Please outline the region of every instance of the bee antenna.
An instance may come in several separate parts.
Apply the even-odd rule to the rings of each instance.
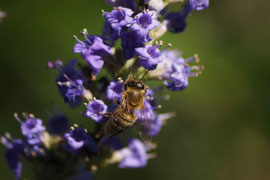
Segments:
[[[140,79],[141,80],[146,76],[149,71],[148,69],[145,73]]]
[[[134,71],[132,66],[129,67],[131,72],[134,79],[136,80],[136,78],[134,74]]]

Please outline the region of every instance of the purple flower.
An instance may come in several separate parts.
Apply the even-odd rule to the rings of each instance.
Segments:
[[[71,107],[75,107],[75,106],[79,105],[82,99],[81,96],[74,96],[72,99],[70,92],[72,92],[70,89],[72,86],[69,87],[65,85],[65,83],[62,84],[62,82],[66,82],[68,81],[73,82],[84,80],[84,79],[83,75],[81,71],[76,69],[75,66],[78,62],[77,60],[71,60],[66,66],[62,67],[61,67],[59,76],[56,79],[57,84],[61,95],[64,97],[64,101],[67,103],[69,103]]]
[[[181,57],[181,53],[177,50],[168,50],[162,54],[163,56],[163,61],[158,65],[156,70],[152,71],[149,72],[150,77],[155,78],[157,78],[159,80],[170,79],[170,76],[172,72],[172,67],[173,63],[177,62],[180,57]]]
[[[65,134],[65,140],[67,141],[64,145],[63,143],[63,148],[71,153],[72,153],[76,154],[80,152],[82,148],[86,148],[88,150],[92,152],[97,152],[97,148],[94,140],[86,131],[86,130],[80,127],[72,127],[69,132]]]
[[[1,137],[1,143],[5,145],[7,148],[5,151],[5,157],[8,163],[9,167],[12,171],[15,177],[15,179],[19,179],[19,178],[21,175],[22,168],[22,164],[20,160],[20,156],[22,155],[23,151],[25,145],[21,139],[16,139],[11,141],[13,142],[9,142],[5,137]]]
[[[147,122],[146,121],[152,118],[153,115],[154,117],[154,112],[153,110],[158,108],[156,107],[152,107],[152,105],[147,100],[145,101],[144,102],[144,108],[145,109],[141,110],[135,112],[138,118],[138,120],[137,120],[139,123],[143,121],[143,122],[146,126]]]
[[[77,41],[78,43],[75,44],[74,49],[74,53],[80,53],[81,55],[85,60],[91,68],[94,73],[95,76],[97,76],[104,64],[104,62],[111,54],[112,53],[110,47],[104,43],[104,38],[100,36],[94,36],[96,35],[90,36],[86,30],[85,28],[84,31],[82,33],[85,38],[85,40],[83,41],[79,40],[75,35],[74,37]]]
[[[53,116],[49,119],[48,124],[50,133],[59,135],[63,135],[66,131],[67,132],[70,126],[69,125],[69,121],[67,117],[63,114],[57,114]]]
[[[164,53],[164,60],[153,73],[150,73],[150,77],[155,77],[161,80],[171,80],[169,81],[165,81],[164,83],[167,88],[172,91],[180,91],[184,89],[188,86],[188,78],[191,77],[198,76],[203,68],[203,66],[193,66],[191,67],[187,64],[190,62],[199,62],[199,59],[197,55],[194,55],[194,56],[187,59],[182,59],[184,58],[177,56],[181,54],[180,53],[176,51],[168,51]],[[193,70],[198,71],[196,72],[192,72]]]
[[[118,102],[121,98],[121,97],[123,90],[123,83],[121,83],[118,81],[112,81],[109,85],[107,89],[107,98],[110,100],[115,101],[113,100],[118,100]]]
[[[80,97],[84,95],[85,91],[85,89],[83,85],[83,81],[80,79],[76,79],[78,80],[72,81],[72,80],[68,78],[69,81],[65,82],[58,82],[58,85],[61,86],[65,86],[67,87],[67,91],[65,95],[69,100],[70,101],[76,102],[74,101],[76,101],[76,97]]]
[[[119,168],[140,168],[146,166],[148,157],[147,154],[147,150],[145,146],[141,141],[136,139],[132,139],[129,143],[129,144],[128,148],[122,149],[121,152],[122,160],[119,164]]]
[[[23,113],[24,118],[25,116],[26,121],[23,122],[18,116],[16,113],[14,115],[17,120],[21,123],[21,131],[23,135],[24,135],[27,140],[28,144],[33,146],[38,145],[42,144],[41,143],[40,137],[41,135],[46,129],[42,124],[42,120],[34,117],[34,115],[25,113]]]
[[[119,36],[118,32],[113,29],[110,23],[106,21],[104,24],[102,31],[103,36],[107,38],[111,46],[112,45],[113,45],[115,41],[119,38]]]
[[[144,47],[134,49],[139,56],[138,60],[139,60],[140,65],[144,67],[145,69],[152,70],[156,69],[158,63],[161,63],[163,59],[162,54],[162,52],[166,50],[167,48],[171,46],[170,44],[164,49],[161,51],[159,51],[158,47],[162,44],[157,44],[153,46],[151,45],[147,45]]]
[[[176,12],[172,12],[168,13],[165,17],[164,23],[166,24],[168,31],[172,32],[173,33],[179,33],[184,31],[186,27],[186,17],[191,13],[193,9],[198,10],[202,10],[207,7],[208,7],[209,3],[209,1],[207,0],[190,0],[181,10]]]
[[[191,57],[185,60],[182,58],[181,58],[172,65],[172,70],[170,76],[170,82],[166,81],[164,83],[169,90],[174,91],[180,91],[184,89],[188,86],[188,78],[191,77],[197,76],[201,73],[200,71],[202,68],[202,66],[194,66],[190,67],[188,64],[188,62],[192,62],[198,60],[198,58],[196,55],[193,57]],[[200,72],[191,72],[191,70],[195,70]]]
[[[173,33],[179,33],[184,31],[186,27],[186,18],[192,11],[192,9],[189,3],[186,3],[181,10],[176,12],[172,12],[168,13],[165,17],[164,23],[166,24],[168,31],[172,32]]]
[[[144,67],[145,69],[152,70],[156,69],[158,63],[162,62],[162,57],[157,45],[153,46],[151,45],[147,45],[144,47],[134,49],[139,56],[138,60],[139,60],[140,65]]]
[[[21,175],[22,169],[22,164],[18,156],[13,150],[14,149],[7,149],[5,152],[5,157],[8,163],[9,168],[11,169],[15,177],[15,179],[19,179]]]
[[[90,118],[94,120],[94,121],[98,123],[102,123],[104,119],[103,120],[104,115],[103,114],[107,112],[107,106],[102,100],[98,100],[94,99],[92,100],[88,103],[86,107],[88,109],[82,114],[88,118]]]
[[[153,90],[149,88],[146,94],[144,95],[146,96],[150,96],[148,97],[154,98],[154,91]]]
[[[186,16],[184,15],[180,12],[172,12],[168,13],[165,17],[165,21],[164,21],[166,24],[168,31],[169,31],[173,33],[179,33],[184,31],[186,27]]]
[[[153,136],[157,135],[160,131],[162,126],[162,120],[163,119],[159,118],[160,117],[156,114],[150,119],[151,129],[147,131],[147,134]]]
[[[127,60],[133,57],[136,53],[134,50],[136,49],[134,48],[142,47],[144,46],[144,42],[141,38],[136,31],[130,32],[125,31],[125,32],[122,33],[121,38],[121,44],[122,46],[125,59],[127,59]]]
[[[159,106],[152,106],[148,100],[147,99],[144,103],[144,107],[145,107],[143,111],[138,111],[136,112],[138,119],[136,123],[136,125],[147,139],[150,137],[155,135],[160,131],[162,123],[161,119],[159,119],[157,113],[154,112],[155,109],[159,108]]]
[[[149,102],[151,106],[157,106],[156,100],[154,96],[154,91],[153,90],[149,88],[146,94],[145,95],[147,102]]]
[[[114,11],[109,12],[105,12],[104,11],[103,16],[110,25],[112,29],[113,29],[118,36],[119,38],[122,27],[124,27],[131,23],[132,23],[133,19],[131,16],[133,13],[134,12],[130,9],[122,7],[118,7],[113,10]]]
[[[198,11],[203,10],[209,6],[209,0],[189,0],[189,5],[190,5],[192,9],[194,9]]]
[[[134,10],[136,6],[136,4],[134,0],[104,0],[106,4],[112,6],[112,7],[116,7],[120,6],[129,8]]]
[[[108,106],[107,112],[114,112],[117,108],[119,105],[114,102],[112,103]]]
[[[151,41],[151,37],[149,35],[149,31],[155,28],[159,25],[159,21],[157,19],[157,15],[155,11],[144,11],[135,16],[134,21],[130,27],[131,30],[137,32],[138,35],[143,42],[144,43]]]
[[[159,114],[155,113],[154,116],[153,116],[149,119],[151,126],[150,132],[148,128],[147,130],[148,131],[147,133],[148,135],[155,136],[160,132],[161,128],[165,123],[166,125],[167,120],[173,117],[175,117],[175,113],[167,113]]]

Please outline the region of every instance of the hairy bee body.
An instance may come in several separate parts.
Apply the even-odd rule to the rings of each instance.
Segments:
[[[137,119],[137,117],[133,112],[129,113],[122,111],[124,110],[120,105],[114,112],[111,116],[108,122],[105,127],[105,136],[109,136],[110,137],[115,136],[123,132],[133,125]]]
[[[130,127],[136,122],[137,118],[136,114],[132,111],[136,110],[140,110],[144,108],[144,103],[145,95],[148,89],[141,80],[137,80],[130,78],[129,78],[125,81],[124,86],[124,91],[121,97],[120,105],[117,108],[112,114],[109,119],[106,125],[105,126],[104,132],[105,136],[115,136],[125,131]]]

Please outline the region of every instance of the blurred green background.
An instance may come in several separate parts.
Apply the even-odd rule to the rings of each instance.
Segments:
[[[270,57],[269,53],[270,41],[270,17],[268,12],[270,5],[269,0],[210,0],[210,7],[203,12],[194,12],[187,20],[189,25],[183,34],[167,34],[162,38],[165,43],[171,42],[174,48],[182,50],[186,58],[198,52],[202,63],[206,68],[201,77],[190,79],[190,86],[183,92],[171,93],[172,99],[168,102],[162,103],[163,107],[162,112],[175,111],[179,114],[176,119],[171,119],[154,141],[158,143],[158,158],[149,161],[147,168],[132,170],[119,169],[115,165],[100,170],[95,176],[95,180],[116,179],[124,179],[135,180],[139,179],[174,180],[263,180],[270,179],[270,87]],[[102,0],[37,0],[0,0],[0,8],[8,13],[8,17],[0,25],[1,93],[1,103],[0,133],[8,131],[15,137],[21,137],[18,121],[13,118],[13,112],[31,112],[45,121],[47,120],[47,112],[56,103],[61,110],[70,116],[71,121],[76,122],[80,119],[87,124],[87,120],[78,116],[82,109],[70,110],[68,105],[64,104],[54,83],[56,72],[44,68],[47,61],[59,58],[66,62],[73,58],[78,58],[82,61],[79,55],[73,54],[72,49],[75,42],[71,35],[78,35],[83,28],[87,28],[90,34],[100,34],[104,20],[101,14],[101,9],[109,11],[110,7],[106,6]],[[14,179],[9,169],[3,155],[0,155],[0,180]],[[22,176],[26,177],[29,172],[28,168],[24,164]],[[3,154],[5,148],[0,145],[0,154]]]

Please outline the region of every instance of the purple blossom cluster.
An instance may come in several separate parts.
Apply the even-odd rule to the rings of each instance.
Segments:
[[[37,156],[41,156],[44,154],[45,150],[42,144],[42,138],[43,134],[46,130],[42,123],[42,120],[35,118],[33,114],[22,113],[25,119],[25,121],[21,120],[18,115],[15,112],[14,117],[17,119],[20,124],[21,132],[25,139],[25,142],[21,139],[13,139],[9,133],[6,133],[6,136],[1,136],[1,143],[5,145],[6,146],[5,157],[8,163],[8,164],[14,175],[15,179],[17,179],[20,177],[22,170],[22,166],[21,159],[22,157]]]
[[[40,171],[36,171],[36,176],[45,179],[67,179],[71,180],[80,179],[93,179],[92,173],[105,166],[117,163],[119,168],[138,168],[145,167],[149,159],[154,158],[156,154],[150,153],[156,146],[151,139],[160,133],[167,120],[174,117],[176,113],[170,112],[161,113],[158,100],[168,100],[168,96],[162,93],[165,87],[170,91],[182,91],[189,85],[189,77],[199,76],[204,66],[198,65],[199,59],[197,54],[184,60],[179,50],[170,50],[171,43],[161,49],[163,42],[156,40],[167,31],[175,33],[183,32],[186,27],[186,17],[193,11],[200,11],[209,6],[208,0],[190,0],[181,3],[181,8],[177,11],[170,11],[170,3],[166,3],[161,0],[144,0],[137,4],[135,0],[105,0],[105,3],[113,7],[112,11],[108,12],[101,11],[105,20],[102,35],[90,35],[85,28],[81,33],[82,38],[74,37],[76,41],[73,48],[73,53],[78,53],[83,60],[72,60],[66,64],[59,59],[48,62],[47,67],[54,69],[58,72],[55,82],[64,101],[73,109],[84,104],[84,110],[80,115],[88,124],[83,126],[75,124],[71,126],[67,117],[62,113],[57,113],[48,117],[48,129],[44,126],[42,120],[37,118],[32,114],[23,113],[25,120],[21,120],[16,113],[15,117],[20,124],[22,134],[25,139],[13,139],[8,133],[1,137],[1,143],[6,146],[5,157],[16,179],[20,178],[22,167],[21,158],[40,167]],[[135,117],[135,123],[123,134],[112,137],[105,137],[104,128],[110,119],[113,113],[121,108],[128,108],[122,104],[126,101],[123,97],[127,90],[127,85],[125,79],[134,78],[139,81],[150,80],[156,80],[163,81],[160,86],[147,88],[145,92],[140,110],[125,109],[126,117],[130,116]],[[48,167],[57,170],[50,173],[45,173]],[[135,86],[144,90],[144,84],[140,83]],[[120,41],[121,47],[115,48],[116,41]],[[134,89],[135,84],[128,85]],[[132,128],[136,133],[130,133]],[[178,1],[169,1],[173,4]]]
[[[136,55],[135,48],[143,47],[145,43],[150,42],[152,39],[148,33],[159,25],[159,21],[157,19],[157,14],[155,11],[145,10],[135,15],[134,11],[128,8],[123,7],[119,6],[110,12],[103,12],[103,16],[106,21],[104,25],[104,29],[103,34],[106,37],[111,40],[110,44],[114,44],[114,42],[120,38],[122,46],[125,59],[129,59]]]

